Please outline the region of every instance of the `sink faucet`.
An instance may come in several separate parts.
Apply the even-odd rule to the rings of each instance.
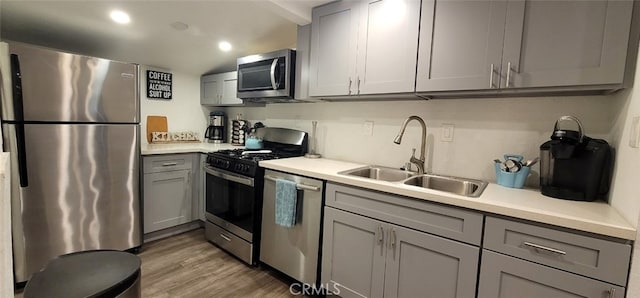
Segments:
[[[394,143],[400,144],[407,125],[411,120],[415,120],[419,122],[422,128],[422,139],[421,146],[420,157],[418,160],[415,156],[415,151],[417,150],[413,147],[413,152],[409,162],[416,164],[418,170],[418,174],[425,174],[425,154],[426,132],[426,125],[423,119],[419,117],[414,115],[409,117],[404,121],[398,134],[394,139]]]

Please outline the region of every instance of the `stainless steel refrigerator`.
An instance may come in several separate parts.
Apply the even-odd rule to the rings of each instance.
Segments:
[[[137,65],[65,53],[18,43],[0,43],[0,73],[2,81],[2,129],[4,150],[11,153],[13,255],[16,282],[26,281],[56,256],[77,251],[100,249],[128,250],[142,245],[139,179],[139,90]]]

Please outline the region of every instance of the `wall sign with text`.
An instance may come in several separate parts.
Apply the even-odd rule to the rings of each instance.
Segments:
[[[147,71],[147,97],[155,99],[165,99],[169,100],[172,99],[172,74],[170,73],[148,70]]]

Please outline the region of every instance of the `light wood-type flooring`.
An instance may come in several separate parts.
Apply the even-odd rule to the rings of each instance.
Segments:
[[[270,270],[258,267],[250,267],[205,240],[203,228],[144,244],[139,254],[142,261],[142,278],[141,282],[142,296],[146,298],[191,297],[195,298],[216,297],[295,297],[289,291],[289,285],[281,275]],[[18,292],[15,297],[22,298],[22,293]]]
[[[275,273],[266,269],[250,267],[205,240],[203,228],[197,230],[163,239],[144,245],[139,255],[142,260],[142,297],[276,297],[294,297],[289,291],[289,285]]]

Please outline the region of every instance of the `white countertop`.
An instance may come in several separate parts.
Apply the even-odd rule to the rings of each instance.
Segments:
[[[536,189],[513,189],[490,183],[479,198],[473,198],[391,182],[382,181],[336,174],[339,172],[367,165],[327,159],[309,159],[302,157],[262,161],[259,165],[265,168],[371,189],[456,206],[533,221],[604,235],[631,240],[636,240],[636,230],[613,208],[605,202],[579,202],[552,198],[544,196]]]
[[[228,149],[237,149],[244,148],[244,146],[240,146],[232,145],[228,143],[182,143],[160,144],[148,144],[143,142],[141,146],[141,154],[144,155],[167,154],[182,153],[194,153],[199,152],[204,153]]]

